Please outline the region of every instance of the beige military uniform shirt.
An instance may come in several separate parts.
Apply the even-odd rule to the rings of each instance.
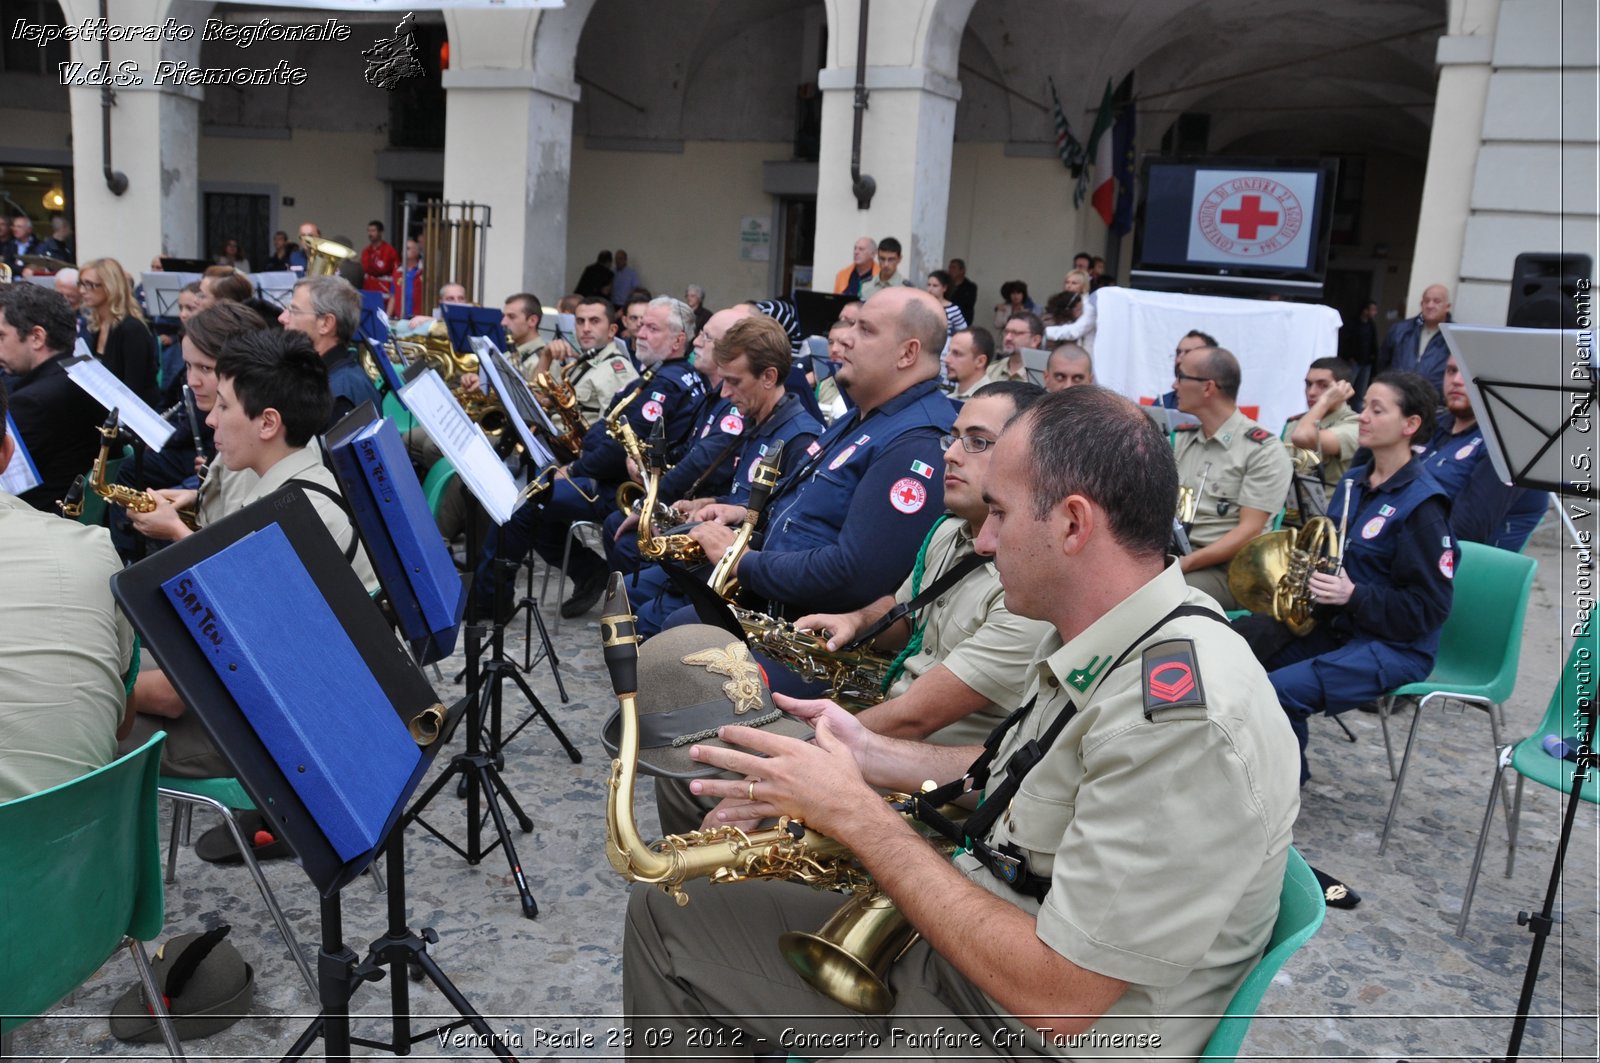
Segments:
[[[1329,502],[1335,488],[1349,468],[1351,459],[1358,447],[1359,414],[1344,403],[1322,419],[1319,431],[1333,432],[1337,436],[1340,450],[1337,457],[1322,455],[1321,476]]]
[[[566,365],[566,382],[574,388],[579,408],[586,423],[591,426],[604,415],[616,393],[639,376],[631,361],[613,340],[590,356],[581,357]]]
[[[544,337],[536,334],[534,338],[526,343],[517,346],[515,353],[515,363],[525,379],[531,379],[539,370],[539,355],[548,344]]]
[[[322,485],[342,495],[342,491],[333,473],[322,463],[320,447],[314,440],[305,447],[286,456],[259,478],[241,501],[241,506],[249,505],[295,480],[308,481]],[[333,500],[320,492],[307,490],[306,494],[341,551],[347,549],[356,532],[343,508]],[[370,595],[379,589],[379,583],[364,548],[358,544],[350,564]]]
[[[1000,579],[992,563],[978,567],[923,609],[918,619],[922,625],[922,648],[906,660],[902,671],[888,691],[890,698],[903,694],[917,677],[942,664],[959,680],[988,700],[990,704],[930,735],[928,741],[949,745],[977,745],[1024,700],[1023,693],[1032,676],[1028,667],[1052,629],[1048,623],[1018,617],[1006,611]],[[924,553],[923,590],[975,551],[973,533],[968,522],[950,515],[933,530]],[[896,602],[908,602],[915,596],[910,575],[896,592]]]
[[[1198,426],[1176,431],[1175,449],[1180,486],[1202,489],[1198,509],[1189,538],[1196,547],[1209,545],[1237,526],[1242,506],[1274,514],[1284,506],[1293,467],[1285,447],[1277,437],[1236,410],[1208,440]]]
[[[1026,369],[1024,364],[1014,375],[1009,369],[1010,356],[1001,351],[997,351],[986,370],[985,382],[1008,381],[1012,380],[1021,381],[1026,381]]]
[[[1052,633],[1031,670],[1030,692],[1039,695],[1034,708],[1006,737],[995,758],[990,785],[1002,778],[1005,762],[1025,741],[1040,738],[1069,701],[1079,709],[1026,779],[988,837],[991,845],[1014,844],[1026,856],[1028,869],[1052,882],[1042,903],[1013,890],[967,853],[955,858],[958,868],[991,892],[1035,914],[1037,937],[1074,964],[1131,984],[1091,1031],[1123,1035],[1123,1049],[1080,1038],[1082,1056],[1194,1057],[1207,1039],[1238,984],[1262,952],[1272,930],[1299,800],[1297,744],[1268,679],[1244,642],[1224,624],[1205,617],[1175,617],[1147,637],[1143,634],[1180,604],[1209,605],[1207,597],[1189,588],[1175,562],[1066,645]]]
[[[206,477],[198,491],[196,510],[198,526],[205,527],[238,510],[245,504],[243,500],[253,491],[260,478],[253,470],[246,469],[237,471],[229,470],[221,460],[213,460]]]
[[[912,286],[908,278],[902,275],[898,275],[885,282],[878,277],[876,272],[872,277],[862,282],[859,293],[859,298],[864,301],[871,295],[888,287],[908,287]]]
[[[117,744],[115,735],[125,712],[124,675],[130,667],[134,632],[112,599],[109,580],[123,568],[104,529],[88,527],[36,510],[9,493],[0,492],[0,553],[4,566],[4,591],[0,595],[0,803],[72,780],[113,760]]]

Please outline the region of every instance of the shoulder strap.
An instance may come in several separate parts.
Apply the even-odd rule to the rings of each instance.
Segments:
[[[996,820],[1008,809],[1023,780],[1052,747],[1079,707],[1070,699],[1038,739],[1030,739],[1007,760],[1004,779],[986,795],[980,807],[959,826],[938,811],[939,806],[967,792],[985,787],[990,776],[990,765],[1006,734],[1032,711],[1038,695],[1012,714],[984,741],[984,749],[962,779],[911,797],[908,811],[938,833],[970,851],[981,863],[1016,890],[1041,900],[1050,887],[1050,878],[1032,873],[1020,851],[1004,851],[989,845],[986,839]],[[1199,605],[1180,604],[1134,639],[1107,671],[1114,673],[1145,640],[1175,618],[1198,615],[1227,625],[1226,617]]]
[[[307,479],[293,478],[286,482],[299,486],[304,490],[319,493],[333,500],[345,514],[351,530],[351,538],[349,544],[343,549],[344,557],[347,562],[353,561],[360,542],[359,533],[351,510],[347,502],[340,493],[322,484]]]
[[[907,602],[897,604],[876,622],[870,625],[844,648],[851,650],[867,644],[901,619],[917,612],[955,586],[971,572],[992,561],[992,557],[975,553],[966,557],[944,573],[929,586]]]

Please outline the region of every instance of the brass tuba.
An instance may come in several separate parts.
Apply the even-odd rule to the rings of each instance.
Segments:
[[[850,901],[826,923],[818,935],[784,934],[780,942],[790,963],[810,984],[845,1006],[864,1013],[883,1014],[893,1006],[894,995],[884,980],[889,968],[919,936],[902,914],[878,889],[848,848],[789,817],[780,817],[776,826],[748,832],[728,826],[671,836],[647,845],[639,834],[632,811],[640,741],[636,702],[638,643],[622,574],[612,573],[601,621],[603,655],[620,707],[620,738],[608,785],[606,853],[611,866],[627,880],[658,886],[682,905],[689,903],[682,884],[699,877],[722,884],[757,879],[787,880],[852,894]],[[890,802],[906,801],[905,795],[889,795]],[[865,950],[859,953],[845,951],[853,946]]]
[[[796,628],[790,622],[735,606],[732,611],[744,630],[750,645],[783,664],[808,681],[825,680],[831,685],[825,696],[857,708],[864,708],[884,701],[891,660],[864,648],[829,650],[825,638]]]
[[[1316,625],[1308,582],[1313,573],[1335,573],[1340,566],[1344,545],[1343,530],[1336,532],[1332,521],[1325,517],[1315,517],[1298,530],[1282,529],[1261,534],[1243,545],[1230,563],[1228,571],[1229,590],[1242,608],[1269,615],[1283,623],[1298,637],[1309,633]]]
[[[83,514],[83,488],[90,490],[108,502],[136,513],[154,512],[158,505],[157,499],[151,492],[138,490],[119,484],[107,483],[105,473],[111,449],[119,437],[119,410],[113,409],[105,423],[100,427],[101,445],[88,478],[80,484],[76,479],[66,498],[56,504],[62,516],[75,519]],[[189,529],[198,528],[196,511],[192,508],[178,509],[178,516]]]
[[[712,589],[725,600],[732,601],[738,592],[737,568],[739,560],[748,548],[756,526],[779,478],[783,442],[774,444],[753,470],[751,490],[747,501],[745,515],[733,542],[716,565],[708,582]]]
[[[306,235],[301,235],[300,242],[307,258],[304,276],[309,277],[332,275],[336,274],[340,265],[344,262],[357,257],[357,251],[345,245],[318,237]]]

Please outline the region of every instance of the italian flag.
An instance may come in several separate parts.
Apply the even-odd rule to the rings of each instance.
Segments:
[[[934,472],[933,467],[923,462],[914,460],[911,464],[911,470],[925,478],[931,478]]]
[[[1115,194],[1113,152],[1113,139],[1110,134],[1113,123],[1113,87],[1108,77],[1102,99],[1090,137],[1087,152],[1092,161],[1094,174],[1091,196],[1091,203],[1106,225],[1110,225],[1113,219]]]

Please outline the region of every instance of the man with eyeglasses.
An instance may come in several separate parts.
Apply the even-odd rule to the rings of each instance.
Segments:
[[[1236,404],[1241,375],[1237,359],[1224,348],[1205,346],[1180,355],[1173,377],[1180,411],[1196,416],[1200,424],[1181,426],[1176,434],[1175,449],[1180,485],[1196,490],[1199,502],[1188,536],[1195,551],[1179,559],[1188,584],[1211,595],[1227,610],[1239,607],[1228,587],[1227,568],[1233,557],[1247,541],[1266,530],[1268,521],[1284,504],[1293,468],[1287,451],[1273,433],[1243,415]]]
[[[308,336],[327,369],[333,404],[329,420],[321,431],[326,431],[352,410],[370,400],[376,409],[381,409],[382,400],[357,358],[351,342],[360,323],[361,297],[349,282],[338,276],[318,276],[299,281],[294,287],[290,303],[278,317],[285,330],[299,332]]]
[[[925,539],[913,571],[895,592],[848,614],[813,614],[798,618],[796,627],[827,633],[829,649],[840,649],[897,608],[944,587],[876,635],[870,646],[891,657],[912,649],[895,667],[887,699],[857,715],[864,726],[881,734],[948,745],[979,744],[1023,699],[1028,664],[1051,629],[1047,623],[1016,616],[1005,609],[1003,589],[990,558],[977,552],[975,539],[987,515],[983,486],[995,443],[1006,424],[1045,395],[1044,390],[1030,383],[1005,381],[986,384],[963,405],[951,432],[943,436],[945,515]]]
[[[872,650],[896,661],[885,700],[857,715],[863,726],[885,736],[950,745],[977,745],[1023,701],[1030,663],[1051,629],[1047,623],[1018,616],[1006,610],[1003,589],[990,555],[979,555],[974,541],[987,516],[984,479],[995,443],[1009,421],[1044,396],[1043,390],[1029,382],[990,382],[964,403],[950,432],[942,435],[944,505],[947,510],[923,539],[910,572],[896,590],[849,612],[817,612],[797,617],[795,627],[823,634],[834,651],[869,633]],[[717,799],[694,795],[681,780],[656,779],[657,806],[664,832],[679,834],[699,828]]]
[[[1012,314],[1004,325],[1001,336],[1003,357],[991,360],[988,370],[989,379],[996,381],[1007,380],[1026,380],[1026,375],[1022,355],[1022,349],[1043,349],[1045,326],[1038,315],[1029,311],[1017,311]]]
[[[1186,353],[1206,347],[1216,347],[1220,344],[1213,336],[1194,328],[1184,335],[1176,345],[1174,360],[1175,369]],[[1177,394],[1175,389],[1162,395],[1155,401],[1155,405],[1170,409],[1178,409]]]

